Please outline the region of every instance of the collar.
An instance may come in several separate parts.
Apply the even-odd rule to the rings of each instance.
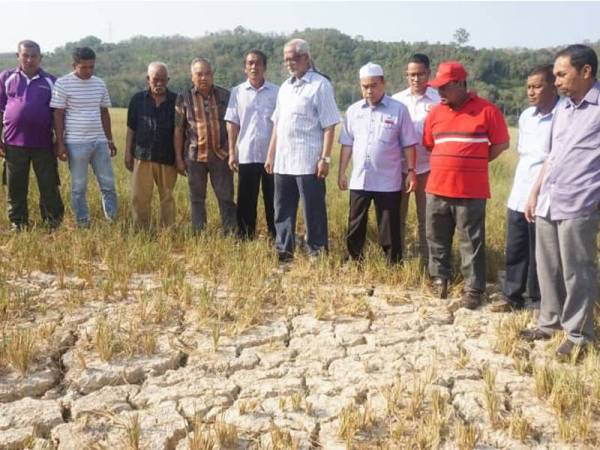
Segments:
[[[253,86],[252,85],[248,79],[243,83],[243,87],[247,90],[254,90],[259,91],[265,89],[269,89],[270,87],[269,83],[267,79],[265,79],[261,87],[259,88],[258,89]]]
[[[599,104],[600,96],[600,81],[595,81],[595,82],[580,102],[578,105],[574,103],[571,98],[567,98],[565,107],[568,108],[572,106],[577,108],[586,103],[597,105]]]
[[[389,103],[390,98],[385,94],[384,94],[380,101],[372,107],[374,109],[380,106],[387,107]],[[361,104],[361,108],[369,108],[370,106],[364,98]]]
[[[405,90],[405,92],[408,97],[420,99],[423,98],[427,98],[431,100],[435,100],[432,96],[433,91],[434,92],[438,92],[436,90],[429,86],[427,86],[425,92],[422,94],[412,94],[410,87]]]
[[[31,78],[29,78],[21,68],[20,66],[17,66],[15,72],[27,78],[32,81],[33,80],[41,77],[46,75],[44,71],[40,68],[39,68],[37,73]]]
[[[314,70],[310,67],[303,75],[302,77],[298,78],[294,76],[290,77],[288,80],[291,84],[295,84],[295,82],[300,80],[306,83],[310,83],[312,79],[312,75],[314,74]]]
[[[149,88],[147,88],[146,90],[145,88],[144,95],[147,97],[151,97],[151,93]],[[167,88],[166,90],[165,97],[168,99],[172,94],[172,92]]]
[[[200,91],[198,90],[196,86],[193,86],[191,90],[192,94],[197,95],[201,95]],[[208,94],[208,97],[210,97],[214,95],[215,93],[215,86],[213,85],[210,90]]]
[[[553,107],[550,112],[549,112],[545,114],[541,114],[541,113],[537,107],[534,110],[532,115],[535,116],[539,116],[540,121],[541,120],[553,116],[559,103],[560,98],[558,96]]]

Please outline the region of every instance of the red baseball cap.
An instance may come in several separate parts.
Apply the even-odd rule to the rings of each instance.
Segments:
[[[439,64],[437,70],[436,77],[428,83],[433,87],[438,88],[450,82],[455,81],[465,81],[467,78],[467,73],[462,64],[456,61],[444,61]]]

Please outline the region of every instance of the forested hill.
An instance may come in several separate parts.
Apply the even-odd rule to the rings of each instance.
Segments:
[[[538,64],[551,62],[556,49],[531,50],[527,49],[476,49],[467,45],[420,42],[381,42],[364,40],[361,36],[351,37],[333,29],[307,29],[293,33],[293,37],[302,37],[310,43],[312,56],[319,70],[330,77],[335,86],[338,105],[342,110],[360,97],[357,76],[359,67],[370,60],[382,64],[386,72],[388,94],[394,93],[404,87],[404,72],[407,59],[412,53],[421,52],[428,54],[434,67],[442,60],[457,59],[466,64],[472,87],[481,95],[497,103],[513,123],[515,118],[526,105],[525,81],[528,70]],[[214,63],[216,84],[229,88],[243,80],[243,58],[246,51],[252,48],[262,49],[269,57],[268,78],[275,82],[281,82],[286,76],[282,61],[282,47],[291,36],[275,34],[262,34],[238,27],[233,31],[225,31],[196,38],[188,38],[180,36],[156,37],[138,36],[116,44],[104,43],[93,35],[76,42],[71,42],[50,52],[45,48],[43,65],[47,71],[59,76],[71,70],[70,52],[73,47],[87,45],[97,52],[97,74],[106,81],[115,106],[126,106],[132,94],[145,86],[145,68],[150,61],[161,60],[170,66],[171,90],[178,91],[189,86],[189,63],[193,57],[202,56],[209,58]],[[14,53],[0,55],[0,70],[15,66]]]

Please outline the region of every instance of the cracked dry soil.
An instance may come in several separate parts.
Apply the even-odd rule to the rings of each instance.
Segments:
[[[480,429],[477,448],[579,448],[575,445],[557,444],[556,420],[549,406],[535,395],[533,378],[514,369],[513,359],[493,351],[498,318],[483,307],[476,311],[462,309],[449,313],[444,302],[418,291],[401,291],[380,285],[374,288],[357,286],[344,288],[366,306],[367,313],[356,316],[316,313],[309,303],[303,311],[288,311],[271,314],[266,322],[229,336],[199,325],[193,313],[171,311],[169,318],[154,328],[157,336],[152,353],[118,353],[107,362],[101,358],[93,346],[100,318],[114,330],[129,317],[141,314],[138,302],[131,300],[108,301],[91,299],[79,305],[61,306],[60,299],[78,286],[80,279],[60,280],[50,274],[34,273],[13,282],[44,301],[46,308],[22,315],[19,325],[47,328],[45,343],[26,375],[22,375],[8,367],[0,367],[0,449],[34,448],[39,449],[131,448],[132,423],[137,426],[139,449],[189,449],[195,423],[224,423],[234,427],[238,434],[233,448],[405,448],[401,441],[390,443],[390,389],[402,382],[405,406],[416,389],[437,390],[447,407],[449,425],[459,420],[474,424]],[[485,365],[496,372],[495,386],[503,415],[519,409],[529,420],[534,431],[524,444],[510,437],[508,431],[491,426],[485,407],[482,369]],[[370,427],[356,433],[350,444],[340,437],[343,409],[349,405],[367,409],[372,418]],[[131,298],[138,292],[157,290],[157,283],[146,277],[132,280]],[[457,448],[451,425],[438,447]],[[290,434],[291,442],[274,442],[274,429]],[[532,346],[532,359],[545,357],[542,344]],[[600,430],[598,420],[593,421],[594,429]],[[232,448],[217,444],[216,448]]]

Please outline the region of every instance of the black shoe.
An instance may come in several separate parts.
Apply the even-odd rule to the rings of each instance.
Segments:
[[[474,291],[470,291],[463,293],[461,300],[462,306],[468,309],[473,310],[477,308],[482,304],[483,298],[483,293],[478,292]]]
[[[278,253],[278,260],[280,264],[282,264],[289,263],[293,261],[293,255],[289,253],[283,252],[282,253]]]
[[[525,329],[520,332],[520,336],[525,340],[531,342],[538,340],[549,340],[552,336],[551,334],[547,333],[542,330],[538,328],[531,328],[529,329]]]
[[[556,357],[560,359],[570,359],[574,356],[576,360],[586,354],[585,353],[587,349],[587,344],[579,345],[568,339],[566,339],[557,349],[555,353]]]
[[[448,280],[440,277],[434,277],[432,281],[432,289],[434,293],[438,298],[443,299],[447,299],[448,293]]]
[[[519,310],[524,307],[520,305],[509,301],[506,297],[502,297],[502,298],[490,304],[489,309],[492,312],[511,312]]]

